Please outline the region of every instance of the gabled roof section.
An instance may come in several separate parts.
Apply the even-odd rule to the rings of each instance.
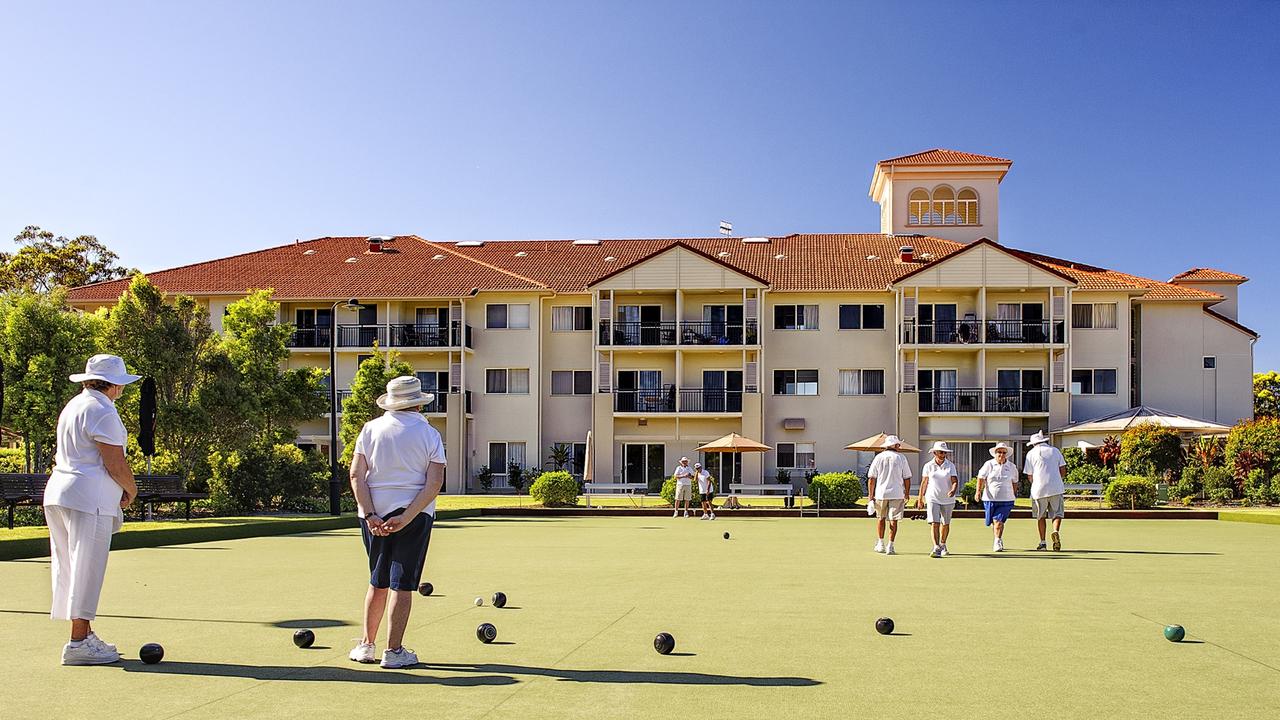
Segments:
[[[1016,251],[1022,255],[1036,260],[1048,267],[1052,267],[1075,279],[1079,290],[1137,290],[1143,300],[1152,300],[1216,302],[1224,298],[1219,294],[1193,288],[1158,281],[1126,273],[1027,251]]]
[[[646,256],[640,257],[601,276],[592,281],[587,287],[591,287],[678,248],[682,248],[713,263],[724,267],[730,271],[765,285],[770,285],[769,281],[756,275],[751,272],[725,262],[720,257],[715,256],[684,241],[674,241],[668,245]]]
[[[932,149],[879,161],[878,165],[913,166],[942,165],[963,165],[1012,164],[1012,160],[998,157],[940,148]]]
[[[1225,316],[1209,307],[1205,307],[1204,312],[1208,315],[1246,334],[1255,339],[1261,337],[1257,332],[1232,319]]]
[[[1247,282],[1249,278],[1238,274],[1211,268],[1193,268],[1176,275],[1170,279],[1170,283],[1190,282],[1233,283],[1237,284]]]
[[[1076,283],[1075,278],[1050,265],[1041,262],[1030,254],[1005,247],[987,238],[982,238],[977,241],[964,246],[952,253],[933,262],[906,271],[894,280],[895,284],[971,251],[976,248],[986,246],[991,247],[1016,259],[1031,265],[1038,269],[1061,278],[1074,284]]]

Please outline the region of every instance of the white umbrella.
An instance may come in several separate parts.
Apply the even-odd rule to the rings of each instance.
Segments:
[[[1097,418],[1072,424],[1053,430],[1052,434],[1082,434],[1119,435],[1138,424],[1153,424],[1170,428],[1180,433],[1196,435],[1225,435],[1230,431],[1231,427],[1206,420],[1169,412],[1146,406],[1139,406]]]

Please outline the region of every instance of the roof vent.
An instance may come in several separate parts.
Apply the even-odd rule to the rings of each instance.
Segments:
[[[766,244],[771,242],[768,237],[744,237],[742,240],[743,243],[750,244]]]
[[[778,253],[780,254],[775,254],[774,259],[776,260],[780,260],[785,259],[786,255],[784,254]]]
[[[604,260],[607,262],[611,262],[616,261],[617,258],[615,256],[609,255],[611,256],[607,256]]]
[[[901,262],[906,263],[914,262],[914,256],[915,250],[913,246],[909,245],[903,245],[899,247],[900,258]]]
[[[445,256],[442,254],[437,254],[432,257],[433,260],[440,260],[444,259]]]
[[[601,241],[594,239],[579,239],[572,241],[572,245],[599,245]]]
[[[345,260],[346,263],[355,263],[357,262],[357,258],[355,257],[350,257]]]
[[[461,247],[480,247],[484,245],[483,241],[473,241],[460,241],[456,243],[456,246]]]
[[[394,243],[395,241],[394,237],[388,236],[371,236],[366,239],[368,246],[368,252],[373,253],[383,253],[384,245]]]
[[[316,250],[313,248],[305,250],[302,254],[305,255],[312,255],[316,253]]]
[[[727,257],[731,254],[730,253],[726,251],[722,251],[718,253],[717,252],[718,257]]]
[[[920,254],[920,257],[926,260],[931,259],[935,256],[931,253],[926,252]]]
[[[873,254],[871,255],[867,255],[865,259],[869,261],[875,261],[880,259],[879,256]]]
[[[529,254],[525,251],[519,251],[515,253],[515,257],[525,257]]]

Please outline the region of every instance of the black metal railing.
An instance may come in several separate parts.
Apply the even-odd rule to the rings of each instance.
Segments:
[[[390,345],[401,347],[444,347],[457,346],[453,336],[456,334],[446,327],[438,324],[397,324],[390,326]]]
[[[757,325],[755,319],[738,322],[698,321],[684,321],[680,323],[679,343],[687,345],[753,345],[758,343]]]
[[[601,321],[599,328],[599,344],[617,346],[656,345],[676,345],[676,323],[672,321],[624,322]]]
[[[990,389],[985,391],[985,411],[989,413],[1036,413],[1049,412],[1049,389],[1044,389]]]
[[[987,320],[985,343],[992,343],[1060,343],[1064,341],[1064,325],[1063,321],[1001,320]]]
[[[718,412],[733,413],[742,412],[743,391],[712,388],[682,388],[678,390],[679,399],[678,408],[680,412],[694,412],[713,413]]]
[[[982,400],[983,392],[982,388],[941,388],[930,390],[918,390],[919,412],[981,412],[983,405]]]
[[[384,325],[337,325],[337,343],[339,347],[370,347],[376,344],[382,347],[387,346],[388,327]]]
[[[301,348],[328,348],[330,344],[331,329],[327,327],[296,327],[288,341],[288,347]]]
[[[980,323],[976,320],[961,320],[959,321],[942,321],[920,322],[913,326],[909,324],[903,324],[904,343],[933,344],[964,344],[980,342]]]
[[[336,338],[338,347],[371,347],[375,342],[381,347],[474,347],[472,326],[455,321],[448,327],[430,324],[356,325],[339,325]],[[330,346],[330,327],[304,327],[296,327],[287,343],[290,348],[326,348]]]
[[[660,389],[615,390],[614,406],[615,412],[660,413],[669,413],[676,412],[676,392],[673,386]]]
[[[435,394],[432,402],[422,406],[422,412],[427,413],[447,413],[448,401],[448,394],[442,391],[426,391]]]
[[[983,321],[968,319],[953,321],[908,322],[901,325],[902,343],[909,344],[942,345],[947,344],[967,344],[984,342],[981,331],[985,325],[986,332],[985,342],[995,344],[1064,342],[1064,321],[996,320]]]

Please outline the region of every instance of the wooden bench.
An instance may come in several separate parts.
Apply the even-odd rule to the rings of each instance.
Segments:
[[[793,485],[782,483],[731,483],[729,486],[731,495],[739,497],[772,497],[771,493],[783,493],[784,497],[784,507],[790,507],[794,497],[795,490]]]
[[[1077,484],[1067,483],[1064,485],[1065,489],[1064,499],[1093,499],[1098,501],[1099,505],[1103,504],[1106,485],[1098,483],[1085,483]]]
[[[638,491],[641,497],[640,505],[643,506],[643,497],[649,488],[647,483],[594,482],[593,482],[584,483],[584,492],[587,502],[587,507],[591,507],[591,495],[620,492],[631,496],[634,505],[634,498]]]
[[[0,475],[0,499],[7,504],[8,528],[13,530],[15,521],[14,517],[15,507],[19,505],[42,505],[43,497],[47,476],[40,474],[13,474],[5,473]]]
[[[185,518],[190,521],[191,500],[205,499],[209,497],[208,493],[195,493],[186,491],[184,480],[180,476],[136,475],[135,479],[138,489],[137,501],[144,503],[165,502],[185,502]]]

